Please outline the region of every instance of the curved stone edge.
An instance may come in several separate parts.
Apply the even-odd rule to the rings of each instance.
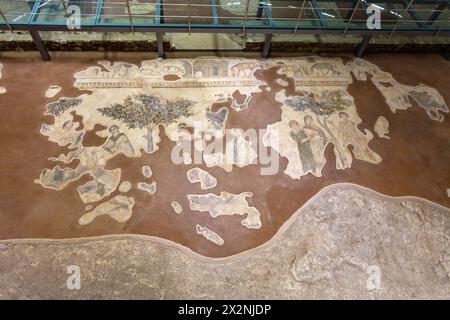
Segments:
[[[253,255],[270,247],[288,230],[298,217],[304,211],[319,197],[331,190],[343,187],[368,193],[383,200],[399,202],[406,200],[417,201],[436,207],[441,210],[446,211],[450,214],[450,208],[444,206],[424,198],[413,196],[389,196],[364,186],[352,183],[336,183],[326,186],[320,190],[291,215],[271,238],[259,246],[225,257],[210,257],[199,254],[186,246],[170,240],[154,236],[138,234],[115,234],[98,236],[74,238],[60,239],[32,238],[17,238],[0,240],[0,244],[12,243],[17,244],[40,244],[63,245],[91,244],[97,242],[103,241],[126,240],[141,240],[153,242],[179,251],[200,262],[215,263],[220,264],[237,260]]]

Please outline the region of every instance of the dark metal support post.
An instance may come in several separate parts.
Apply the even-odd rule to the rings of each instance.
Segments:
[[[269,33],[267,33],[266,35],[265,33],[265,38],[264,45],[262,53],[262,57],[264,58],[268,58],[270,51],[271,46],[271,42],[273,34]]]
[[[358,57],[362,57],[364,54],[365,50],[366,50],[369,43],[372,37],[372,35],[367,35],[363,36],[363,39],[360,44],[356,53],[357,58]]]
[[[161,58],[165,58],[165,56],[163,44],[163,33],[161,32],[156,32],[157,42],[158,56]]]
[[[52,59],[51,58],[47,50],[44,45],[40,36],[39,32],[34,30],[30,30],[32,31],[29,31],[32,38],[37,48],[40,53],[43,60],[45,61],[49,61]]]

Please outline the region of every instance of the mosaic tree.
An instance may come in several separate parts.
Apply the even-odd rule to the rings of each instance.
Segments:
[[[304,112],[309,111],[313,112],[319,125],[327,132],[333,143],[336,149],[341,165],[345,162],[345,158],[336,137],[330,129],[328,125],[328,118],[334,113],[345,110],[349,106],[351,105],[351,101],[344,98],[344,93],[340,90],[324,90],[318,97],[311,92],[303,92],[302,96],[286,100],[286,104],[294,110],[298,112]]]
[[[125,124],[131,129],[141,129],[146,128],[148,133],[144,136],[147,140],[147,152],[150,153],[154,151],[153,142],[153,130],[160,125],[168,125],[183,117],[188,117],[192,115],[191,108],[197,102],[186,99],[168,100],[164,101],[158,97],[153,95],[139,93],[141,94],[128,95],[122,103],[114,103],[107,107],[98,110],[104,116],[120,121]]]
[[[80,104],[83,100],[80,98],[60,98],[58,101],[51,103],[47,105],[47,112],[52,115],[57,116],[58,116],[70,109]]]

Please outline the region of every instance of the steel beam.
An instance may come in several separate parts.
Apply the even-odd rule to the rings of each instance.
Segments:
[[[436,20],[445,8],[448,5],[445,3],[441,3],[441,5],[440,3],[434,12],[433,10],[433,12],[428,19],[428,25],[432,25]]]
[[[160,58],[165,58],[165,54],[163,44],[163,33],[161,32],[156,32],[157,41],[157,45],[158,55]]]
[[[262,57],[264,58],[268,58],[270,51],[271,46],[271,42],[273,34],[269,33],[267,34],[265,34],[265,38],[264,45],[262,53]]]
[[[363,56],[372,37],[372,35],[367,35],[362,37],[364,38],[363,39],[358,47],[356,54],[357,57],[361,57]]]
[[[33,31],[29,31],[32,38],[41,56],[44,61],[50,61],[51,59],[50,55],[49,54],[42,41],[42,40],[38,31],[32,30]]]
[[[426,29],[427,27],[427,25],[423,23],[417,14],[413,9],[409,8],[408,12],[411,16],[416,22],[417,25],[421,28]],[[403,0],[403,3],[406,8],[408,5],[408,4],[407,0]]]

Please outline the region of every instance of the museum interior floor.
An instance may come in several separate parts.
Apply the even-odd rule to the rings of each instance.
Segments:
[[[0,189],[0,298],[93,298],[212,298],[425,297],[450,298],[450,115],[450,62],[435,54],[368,54],[361,59],[348,55],[318,56],[284,56],[276,53],[269,59],[258,59],[256,54],[202,54],[168,53],[168,60],[153,59],[152,54],[55,54],[52,62],[43,62],[31,53],[5,54],[0,57]],[[84,279],[82,290],[65,289],[68,265],[79,265]],[[380,289],[366,289],[367,267],[378,265],[383,275]]]

